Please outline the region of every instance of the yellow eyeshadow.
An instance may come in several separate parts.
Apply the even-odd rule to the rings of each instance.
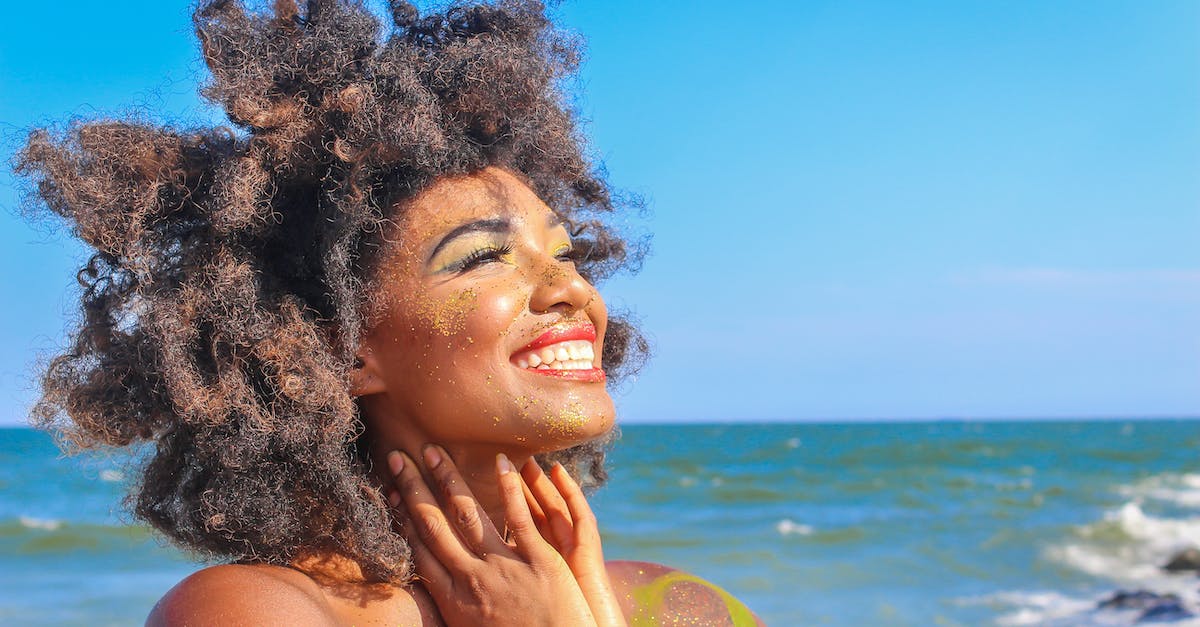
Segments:
[[[466,236],[457,238],[442,248],[430,261],[429,267],[435,272],[442,272],[467,258],[473,253],[482,249],[500,248],[506,243],[505,237],[489,234],[480,234],[475,236]]]

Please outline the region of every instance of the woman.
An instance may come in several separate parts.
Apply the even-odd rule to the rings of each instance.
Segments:
[[[185,131],[126,121],[77,124],[63,133],[32,133],[16,169],[37,182],[36,200],[64,218],[97,251],[81,273],[83,319],[69,351],[50,362],[34,417],[77,447],[155,443],[132,499],[136,513],[183,547],[233,563],[202,570],[175,586],[150,614],[150,624],[365,624],[651,623],[738,624],[755,621],[743,605],[708,583],[661,566],[631,562],[604,563],[593,517],[576,482],[598,486],[615,411],[604,385],[646,349],[633,327],[609,316],[591,283],[637,260],[600,218],[617,207],[606,183],[591,167],[558,85],[577,67],[578,43],[550,26],[538,2],[461,6],[423,17],[409,3],[391,3],[394,30],[383,40],[378,21],[356,2],[278,0],[271,15],[249,13],[234,1],[209,0],[196,9],[195,24],[213,80],[202,90],[240,128]]]

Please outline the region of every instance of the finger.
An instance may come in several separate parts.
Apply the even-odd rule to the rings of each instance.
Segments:
[[[408,537],[414,538],[424,545],[439,562],[450,572],[462,572],[477,559],[463,544],[444,515],[433,493],[426,484],[415,463],[405,453],[394,451],[388,454],[388,462],[394,476],[394,483],[407,513]]]
[[[535,460],[531,458],[523,467],[521,473],[531,492],[544,512],[555,543],[561,549],[569,549],[573,544],[573,525],[569,509],[558,490],[541,469]]]
[[[492,522],[462,477],[453,461],[442,447],[434,445],[427,445],[424,451],[426,465],[435,484],[438,488],[442,508],[453,527],[463,540],[469,550],[479,557],[484,557],[489,553],[508,553],[508,548]]]
[[[496,464],[497,476],[508,529],[514,542],[517,554],[530,562],[544,556],[547,549],[554,552],[546,543],[535,524],[526,501],[524,482],[512,464],[504,454],[498,454]]]
[[[539,532],[548,542],[555,543],[549,524],[547,517],[526,483],[521,481],[522,488],[526,504],[530,511],[530,514]]]
[[[567,505],[574,524],[576,546],[568,562],[582,588],[598,624],[615,625],[624,625],[625,622],[606,570],[596,518],[578,484],[560,463],[555,463],[549,473],[550,478]]]
[[[598,536],[598,526],[596,518],[586,498],[578,484],[560,463],[556,463],[551,469],[550,478],[565,502],[575,527],[576,535],[580,536],[581,532]]]
[[[419,535],[414,531],[412,522],[406,513],[402,513],[396,516],[401,529],[401,533],[405,538],[410,549],[414,567],[419,578],[425,582],[426,589],[436,598],[448,597],[452,593],[453,579],[448,571],[420,539]]]

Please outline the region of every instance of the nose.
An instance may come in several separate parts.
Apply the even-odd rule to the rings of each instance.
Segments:
[[[548,313],[557,311],[567,315],[587,306],[595,295],[594,289],[575,269],[573,265],[551,258],[534,271],[534,290],[530,300],[530,309],[535,313]]]

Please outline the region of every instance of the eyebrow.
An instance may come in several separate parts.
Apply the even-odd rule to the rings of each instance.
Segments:
[[[479,232],[502,233],[507,233],[511,231],[511,223],[506,219],[485,219],[463,224],[451,230],[438,242],[429,255],[427,262],[431,261],[441,249],[455,239],[471,233]]]

